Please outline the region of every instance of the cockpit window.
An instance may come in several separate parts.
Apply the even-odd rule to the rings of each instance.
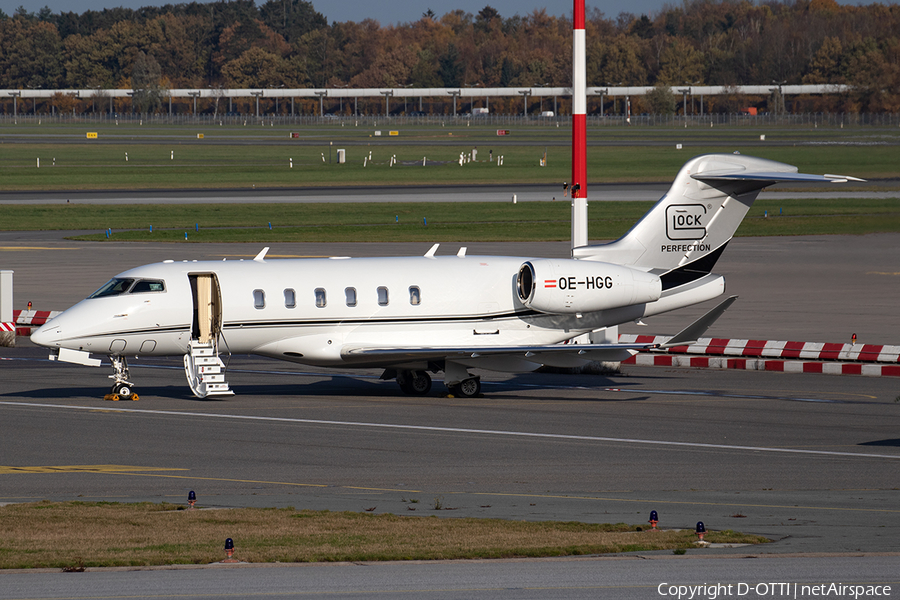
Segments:
[[[165,285],[163,281],[159,280],[139,280],[131,289],[129,293],[135,294],[136,293],[159,292],[165,292]]]
[[[135,280],[130,278],[113,278],[92,294],[88,298],[96,298],[120,295],[126,293],[133,284]]]

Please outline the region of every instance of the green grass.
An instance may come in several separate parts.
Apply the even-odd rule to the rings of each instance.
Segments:
[[[0,506],[0,569],[52,567],[68,569],[86,567],[131,566],[210,563],[224,559],[224,539],[233,538],[236,559],[249,562],[300,562],[464,559],[561,556],[659,550],[696,547],[696,537],[691,530],[648,531],[645,526],[564,522],[528,522],[493,519],[418,517],[379,514],[281,509],[186,510],[171,504],[63,503],[43,503]],[[705,538],[710,542],[763,543],[769,541],[761,536],[710,531]]]
[[[0,184],[4,191],[114,189],[231,188],[456,184],[519,183],[559,183],[571,179],[570,132],[565,127],[511,126],[511,137],[496,137],[497,126],[377,125],[367,118],[360,127],[333,125],[280,127],[193,125],[71,124],[3,126],[0,130]],[[895,178],[900,160],[900,133],[865,130],[775,130],[767,133],[767,142],[760,142],[757,129],[597,128],[589,128],[588,170],[590,184],[671,180],[685,161],[698,154],[735,151],[794,164],[804,172],[848,174],[865,178]],[[478,161],[459,167],[459,152],[466,153],[478,147]],[[335,150],[347,149],[347,164],[337,165]],[[504,158],[502,168],[488,159],[489,151]],[[421,166],[423,156],[443,164]],[[87,140],[84,133],[97,130],[99,139]],[[545,150],[549,161],[545,168],[538,165]],[[399,137],[386,136],[393,126],[400,131]],[[372,136],[377,126],[385,134],[379,137]],[[394,155],[400,164],[387,166]],[[289,138],[293,130],[302,136],[298,139]]]
[[[514,192],[516,184],[559,183],[571,179],[569,130],[550,126],[509,126],[512,136],[498,139],[495,125],[390,125],[371,118],[321,125],[239,126],[87,123],[40,125],[32,122],[0,128],[0,188],[14,198],[17,191],[175,189],[239,189],[298,188],[313,186],[426,186],[438,184],[502,184]],[[115,230],[112,240],[185,241],[226,241],[264,243],[283,241],[454,241],[565,240],[570,238],[568,201],[561,197],[558,202],[504,204],[261,204],[248,199],[247,205],[134,206],[0,205],[0,230],[61,229]],[[753,127],[708,129],[591,127],[588,157],[589,184],[671,180],[687,159],[697,154],[735,150],[796,165],[804,172],[846,174],[868,178],[896,178],[900,158],[899,133],[864,128],[840,130],[790,128],[769,130],[764,144]],[[757,202],[737,235],[859,234],[900,230],[896,201],[795,201]],[[619,238],[647,209],[650,204],[594,201],[591,205],[590,238],[597,239]],[[478,146],[478,161],[458,166],[459,154]],[[336,148],[347,149],[348,163],[336,164]],[[99,140],[86,140],[86,131],[98,131]],[[394,126],[401,132],[399,137],[386,136]],[[538,166],[546,150],[549,166]],[[438,163],[421,166],[423,156]],[[386,135],[373,136],[376,126]],[[105,234],[83,238],[102,240]],[[395,155],[399,164],[388,166]],[[495,161],[487,161],[492,148]]]
[[[359,203],[287,204],[97,205],[58,204],[0,205],[0,230],[113,230],[111,241],[183,242],[187,233],[189,242],[242,242],[263,243],[286,242],[395,241],[451,242],[532,240],[539,241],[562,241],[570,238],[570,204],[566,201],[549,202],[495,203]],[[758,200],[737,232],[740,236],[854,234],[900,231],[900,200],[866,199],[803,200]],[[590,209],[590,235],[592,239],[614,239],[622,235],[653,205],[649,202],[594,202]],[[105,232],[78,237],[84,240],[106,241]]]
[[[347,164],[336,164],[336,152],[328,164],[328,146],[257,146],[192,144],[174,147],[170,145],[58,146],[28,144],[12,146],[8,144],[0,145],[0,175],[3,191],[56,190],[227,188],[264,188],[319,186],[372,186],[387,185],[560,183],[571,179],[571,164],[567,148],[549,147],[547,167],[538,166],[544,151],[544,146],[494,147],[494,162],[488,162],[486,146],[479,146],[478,162],[458,166],[459,152],[469,152],[471,147],[397,145],[347,146]],[[589,183],[670,181],[688,159],[696,155],[723,151],[720,147],[700,146],[684,148],[630,146],[590,148],[588,155]],[[864,178],[896,178],[900,152],[896,147],[860,148],[823,147],[798,149],[778,147],[740,148],[744,153],[797,165],[802,172],[847,174]],[[422,157],[444,164],[421,166]],[[502,153],[504,166],[497,166],[496,160]],[[393,155],[399,164],[388,166]],[[372,161],[363,166],[371,151]],[[169,159],[174,148],[176,159]]]

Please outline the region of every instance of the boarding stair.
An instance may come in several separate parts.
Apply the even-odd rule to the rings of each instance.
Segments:
[[[233,391],[229,389],[229,385],[225,380],[225,366],[218,354],[218,349],[214,337],[207,342],[202,342],[196,339],[191,340],[189,344],[189,351],[184,357],[185,374],[189,385],[194,395],[200,398],[211,396],[233,395]]]

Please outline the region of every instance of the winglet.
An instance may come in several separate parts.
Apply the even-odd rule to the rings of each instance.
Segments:
[[[731,296],[725,300],[664,343],[659,346],[662,348],[667,348],[689,344],[696,342],[708,329],[731,305],[737,298],[737,296]]]
[[[264,247],[256,256],[253,260],[257,262],[264,262],[265,255],[266,255],[269,249],[269,247]]]
[[[435,254],[437,250],[440,245],[439,243],[435,243],[430,249],[424,256],[424,257],[429,258],[434,258]]]

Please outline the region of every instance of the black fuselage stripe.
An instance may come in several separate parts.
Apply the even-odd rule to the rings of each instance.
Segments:
[[[307,326],[370,325],[418,324],[455,322],[460,323],[481,323],[521,318],[544,314],[537,311],[524,311],[511,313],[486,316],[478,316],[472,315],[449,317],[418,317],[373,319],[375,318],[331,319],[283,320],[259,321],[228,322],[223,325],[223,329],[258,328]]]
[[[190,325],[179,325],[177,326],[171,326],[155,328],[147,328],[131,330],[120,330],[94,334],[86,337],[110,337],[136,335],[148,335],[174,333],[182,333],[190,330]],[[75,338],[67,338],[70,339],[77,339],[84,336],[78,336]]]
[[[449,317],[421,317],[376,319],[368,318],[345,319],[246,321],[240,321],[225,323],[222,329],[233,330],[263,328],[340,326],[353,325],[389,325],[443,323],[471,323],[476,324],[542,315],[539,311],[529,310],[525,311],[487,316],[477,316],[473,315]],[[123,331],[115,331],[97,334],[90,337],[107,337],[141,335],[157,335],[171,333],[183,333],[191,330],[189,323],[181,325],[156,328],[146,328]]]

